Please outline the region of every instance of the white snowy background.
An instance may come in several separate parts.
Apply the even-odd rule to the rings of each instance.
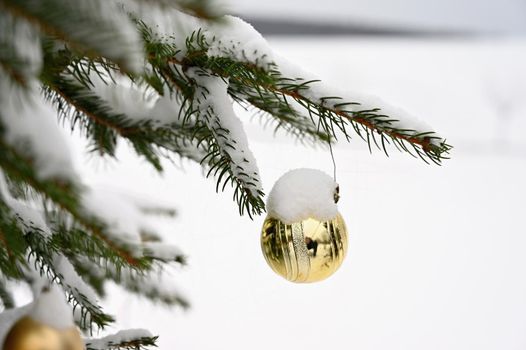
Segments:
[[[523,217],[526,207],[526,138],[526,38],[516,35],[456,39],[348,37],[332,38],[269,38],[272,46],[284,56],[339,87],[373,93],[421,117],[456,147],[442,167],[431,166],[394,150],[389,159],[379,150],[369,154],[366,144],[357,137],[350,144],[340,143],[334,148],[341,194],[339,209],[348,224],[350,239],[349,255],[337,274],[322,283],[298,285],[286,281],[269,270],[260,251],[259,234],[264,217],[239,217],[230,192],[214,194],[215,182],[204,178],[198,166],[190,163],[166,164],[166,171],[160,176],[122,144],[116,161],[104,161],[85,153],[83,144],[71,137],[71,144],[78,154],[77,167],[91,183],[177,207],[179,216],[173,220],[158,218],[155,222],[168,241],[178,245],[188,256],[189,266],[172,270],[172,280],[193,302],[190,310],[170,309],[131,296],[112,287],[105,308],[117,315],[119,322],[113,329],[146,327],[160,336],[160,349],[326,349],[339,348],[365,350],[502,349],[526,349],[526,230]],[[304,147],[281,135],[273,137],[272,130],[262,130],[258,120],[239,110],[267,193],[281,175],[292,168],[313,167],[332,174],[332,163],[327,150]],[[482,14],[474,19],[463,13],[473,27],[516,34],[525,20],[523,1],[463,1],[458,6],[487,14],[485,5],[495,9],[498,26],[493,28]],[[430,22],[440,22],[439,28],[460,28],[447,12],[429,7]],[[264,9],[251,0],[240,7],[248,14],[278,6],[271,0]],[[412,10],[397,17],[399,22],[419,24]],[[371,19],[359,9],[367,9],[364,1],[356,1],[356,17]],[[387,1],[373,1],[368,13],[374,16]],[[305,1],[302,11],[318,11],[313,1]],[[412,0],[398,3],[412,9]],[[440,8],[455,1],[444,1]],[[348,13],[352,6],[342,5]]]

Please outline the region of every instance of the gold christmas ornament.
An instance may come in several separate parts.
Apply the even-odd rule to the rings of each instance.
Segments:
[[[266,218],[263,225],[261,240],[262,251],[267,262],[275,272],[290,281],[299,283],[320,281],[332,275],[340,266],[346,254],[348,241],[346,224],[339,213],[333,220],[321,221],[311,218],[287,225],[278,219],[271,217]]]
[[[26,315],[16,322],[7,335],[3,345],[3,350],[84,350],[84,345],[79,330],[74,326],[64,330],[57,329],[36,321]]]

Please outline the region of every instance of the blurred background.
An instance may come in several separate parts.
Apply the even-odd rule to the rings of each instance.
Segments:
[[[263,3],[258,0],[230,1],[230,9],[250,22],[264,34],[343,35],[368,34],[394,35],[405,34],[461,34],[482,35],[493,34],[522,35],[526,33],[526,22],[524,17],[526,12],[526,2],[522,0],[445,0],[441,1],[427,0],[329,0],[325,1],[307,0],[290,0],[286,1],[268,0]]]
[[[364,350],[501,349],[526,349],[526,185],[526,0],[338,0],[232,1],[229,8],[259,29],[278,53],[338,87],[372,93],[415,114],[430,124],[456,148],[442,167],[430,165],[394,150],[388,159],[381,151],[368,152],[367,145],[358,138],[336,146],[337,177],[342,196],[338,207],[348,225],[350,237],[349,255],[340,270],[328,280],[316,284],[296,285],[281,279],[267,267],[258,245],[262,218],[239,217],[229,191],[214,195],[215,181],[205,179],[197,166],[185,162],[168,166],[162,176],[132,155],[126,145],[119,147],[118,162],[104,161],[85,153],[84,145],[75,138],[71,141],[78,153],[78,168],[95,184],[172,204],[179,210],[176,220],[157,218],[155,222],[168,240],[180,246],[189,257],[189,266],[172,271],[173,280],[193,303],[188,311],[164,309],[114,288],[105,306],[120,317],[118,327],[144,327],[159,335],[162,349],[323,349],[339,348]],[[295,167],[313,167],[332,174],[332,164],[328,150],[303,146],[262,126],[257,117],[239,109],[267,192],[282,174]]]

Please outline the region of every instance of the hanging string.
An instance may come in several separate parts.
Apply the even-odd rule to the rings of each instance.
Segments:
[[[333,176],[334,182],[336,185],[335,191],[334,194],[334,202],[337,203],[338,203],[340,197],[339,190],[339,185],[337,184],[336,173],[336,164],[334,155],[331,142],[330,143],[330,138],[328,142],[329,146],[329,149],[331,157],[333,164]]]
[[[322,119],[320,119],[318,125],[318,131],[320,131],[320,128],[324,128],[323,129],[326,133],[328,137],[328,140],[327,140],[331,157],[333,165],[333,176],[334,182],[338,182],[336,180],[336,164],[331,141],[331,133],[329,132],[329,128],[327,124],[323,123]]]
[[[334,155],[332,147],[331,141],[330,138],[328,142],[329,148],[329,149],[333,165],[333,178],[336,183],[336,164]]]

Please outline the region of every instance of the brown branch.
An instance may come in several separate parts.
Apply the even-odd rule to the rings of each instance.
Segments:
[[[7,74],[22,87],[27,87],[27,83],[25,77],[19,72],[18,72],[5,62],[1,61],[0,60],[0,65]]]
[[[420,138],[408,135],[395,131],[381,130],[373,123],[365,117],[348,115],[349,113],[337,109],[321,106],[325,109],[344,118],[362,125],[373,131],[377,132],[379,134],[385,134],[393,138],[404,140],[411,144],[421,146],[423,150],[427,152],[431,151],[431,138],[427,137]],[[303,101],[307,103],[314,104],[310,99],[302,95],[296,90],[292,91],[278,88],[272,91],[278,92],[291,97],[299,101]]]
[[[355,122],[379,134],[385,134],[393,138],[406,141],[411,144],[421,146],[424,151],[431,151],[431,138],[427,137],[420,138],[408,135],[392,130],[382,130],[379,128],[367,118],[356,115],[349,115],[349,113],[333,108],[322,106],[321,107],[337,115],[350,121]],[[281,89],[271,85],[267,85],[262,87],[274,92],[289,96],[298,101],[302,101],[308,104],[318,105],[308,98],[302,95],[296,90]]]
[[[64,92],[54,85],[47,85],[53,88],[53,89],[64,101],[73,106],[79,111],[80,111],[85,115],[92,120],[97,123],[108,127],[114,130],[121,135],[125,135],[129,129],[121,127],[113,123],[112,123],[105,119],[99,117],[86,109],[81,107],[76,104],[74,100],[67,95],[63,93]]]
[[[71,98],[67,95],[54,84],[48,84],[65,102],[72,106],[77,110],[83,113],[87,117],[92,120],[96,123],[110,128],[117,132],[120,136],[125,137],[129,137],[129,136],[144,131],[140,128],[136,127],[122,127],[117,124],[110,121],[104,118],[102,118],[88,110],[80,106]]]

